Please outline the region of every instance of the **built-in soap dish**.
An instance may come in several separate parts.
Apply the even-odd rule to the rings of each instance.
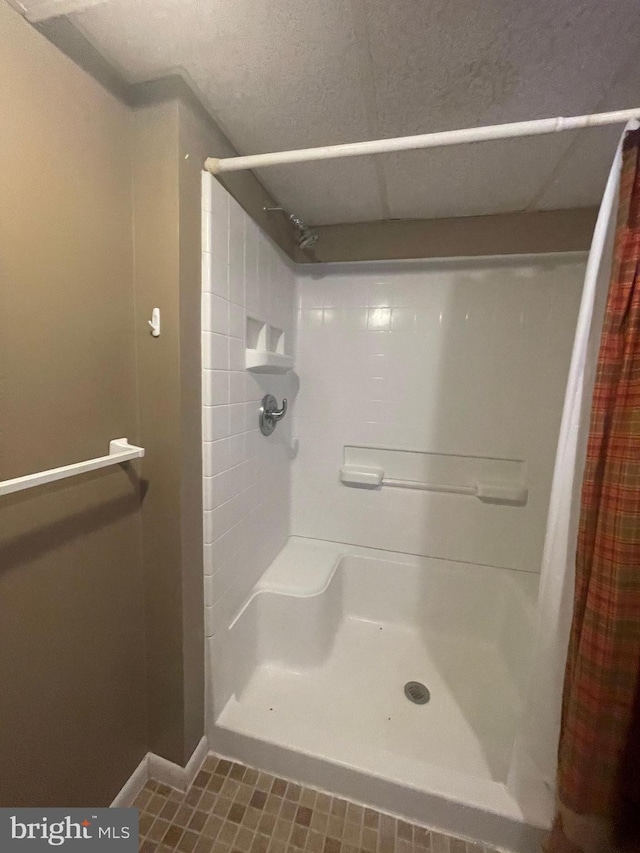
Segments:
[[[293,358],[285,353],[285,334],[282,330],[253,317],[247,317],[246,330],[246,340],[245,365],[247,370],[258,373],[285,373],[293,369]]]

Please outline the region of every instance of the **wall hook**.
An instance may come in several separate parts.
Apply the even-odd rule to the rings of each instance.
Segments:
[[[160,309],[156,307],[152,312],[152,316],[148,323],[151,329],[151,335],[155,337],[159,337],[161,329]]]

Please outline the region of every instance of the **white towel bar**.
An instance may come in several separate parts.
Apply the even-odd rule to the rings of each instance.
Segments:
[[[126,437],[110,441],[108,455],[69,465],[60,467],[37,473],[0,482],[0,496],[5,495],[62,479],[124,462],[144,456],[144,448],[130,445]]]

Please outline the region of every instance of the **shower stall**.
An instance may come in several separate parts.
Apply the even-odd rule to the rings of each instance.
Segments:
[[[515,797],[508,783],[514,745],[525,707],[536,621],[536,604],[556,449],[586,262],[584,254],[293,265],[210,174],[203,174],[203,394],[207,688],[207,733],[211,747],[221,754],[440,829],[515,850],[533,851],[552,814],[553,794],[543,779]],[[268,436],[259,427],[260,407],[268,393],[285,412]]]

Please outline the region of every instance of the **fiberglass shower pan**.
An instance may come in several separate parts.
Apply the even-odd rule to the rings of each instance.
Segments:
[[[406,555],[293,536],[256,586],[218,647],[214,737],[215,749],[285,776],[314,785],[424,823],[513,849],[534,850],[539,834],[524,819],[504,787],[527,675],[538,578],[535,574]],[[422,682],[430,692],[430,701],[420,705],[407,700],[403,687],[410,680]]]

